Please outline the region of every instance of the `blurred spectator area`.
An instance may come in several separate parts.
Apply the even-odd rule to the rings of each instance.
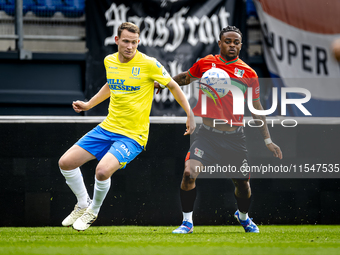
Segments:
[[[255,70],[259,78],[265,78],[270,76],[265,62],[263,54],[262,41],[262,34],[261,27],[258,15],[253,0],[246,0],[246,9],[247,17],[246,21],[247,25],[247,47],[242,48],[247,51],[248,58],[246,62]],[[271,93],[272,84],[268,83],[265,79],[260,79],[260,87],[261,95],[260,97],[262,105],[266,105],[266,101]],[[249,111],[248,107],[246,107],[245,113],[246,117],[251,115]]]
[[[23,0],[23,33],[24,37],[23,46],[24,49],[32,52],[64,52],[81,53],[86,52],[85,41],[85,0]],[[0,0],[0,51],[11,51],[15,49],[15,0]]]
[[[246,0],[247,25],[248,41],[248,47],[247,51],[249,58],[253,57],[262,56],[263,52],[262,51],[262,46],[261,29],[260,24],[255,6],[253,0]]]
[[[76,115],[71,106],[72,101],[77,99],[84,100],[85,80],[85,54],[87,50],[85,44],[85,0],[22,0],[22,20],[19,14],[16,20],[16,0],[0,0],[0,75],[2,79],[0,85],[0,115]],[[22,33],[16,32],[16,28],[21,27],[22,23]],[[23,35],[22,44],[18,36],[19,34]],[[23,59],[20,52],[24,52]]]

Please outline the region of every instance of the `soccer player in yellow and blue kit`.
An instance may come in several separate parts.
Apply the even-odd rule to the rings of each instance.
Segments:
[[[106,70],[107,82],[89,102],[77,101],[73,102],[73,107],[76,112],[86,111],[110,97],[109,113],[105,120],[83,137],[62,156],[59,161],[59,167],[69,186],[77,198],[77,203],[70,215],[66,217],[62,223],[63,226],[72,226],[77,230],[85,230],[96,220],[101,206],[110,188],[112,174],[119,169],[123,168],[145,148],[148,139],[149,127],[149,117],[152,103],[154,88],[154,81],[164,84],[169,88],[177,102],[181,105],[187,114],[186,129],[184,136],[193,133],[195,126],[194,118],[187,99],[177,83],[173,80],[165,69],[157,60],[142,53],[137,50],[140,32],[139,28],[133,23],[125,22],[119,26],[115,41],[118,47],[118,52],[107,56],[104,61]],[[79,167],[85,163],[96,158],[99,160],[95,174],[95,183],[92,201],[89,197]]]

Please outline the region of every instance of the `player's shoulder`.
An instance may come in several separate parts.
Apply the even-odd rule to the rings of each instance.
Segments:
[[[210,54],[198,60],[201,61],[215,61],[216,60],[216,56],[211,54]]]
[[[213,60],[217,58],[217,55],[214,55],[210,54],[204,57],[204,59],[206,59]]]
[[[117,59],[118,55],[118,51],[117,53],[110,54],[108,55],[104,58],[104,63],[106,61],[113,60]]]
[[[237,62],[234,63],[235,67],[241,70],[244,70],[245,75],[249,78],[251,78],[258,77],[256,72],[253,68],[252,69],[249,65],[239,58]]]
[[[204,57],[197,60],[195,64],[197,67],[197,65],[201,67],[201,68],[204,67],[208,67],[215,66],[216,61],[218,60],[216,56],[216,55],[209,54]]]
[[[147,55],[144,53],[137,51],[136,56],[135,54],[136,59],[137,59],[141,61],[151,62],[155,62],[157,60],[153,57],[151,57]]]
[[[158,60],[156,58],[152,57],[149,56],[144,53],[140,52],[137,52],[136,56],[138,60],[139,61],[147,65],[157,65],[158,67],[162,66]]]
[[[142,59],[147,61],[151,61],[153,58],[154,60],[154,58],[147,55],[146,54],[139,51],[137,51],[135,57],[139,59]]]

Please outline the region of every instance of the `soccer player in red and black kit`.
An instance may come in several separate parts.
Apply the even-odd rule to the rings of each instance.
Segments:
[[[207,97],[207,102],[206,114],[202,115],[201,106],[201,99],[202,91],[200,91],[199,101],[193,111],[196,116],[202,117],[203,122],[197,133],[196,137],[191,146],[186,158],[185,167],[180,189],[180,195],[183,214],[183,224],[172,233],[184,234],[193,232],[193,221],[192,219],[194,204],[196,197],[196,189],[195,180],[199,173],[198,169],[202,169],[203,166],[211,166],[221,162],[236,166],[238,169],[247,164],[247,152],[244,132],[243,131],[243,115],[233,115],[233,98],[231,92],[221,98],[222,105],[218,107],[215,101]],[[242,34],[239,29],[234,26],[228,26],[221,30],[218,43],[220,50],[220,55],[209,55],[197,61],[188,71],[179,74],[172,78],[180,85],[187,85],[194,79],[198,79],[202,77],[205,72],[212,68],[218,68],[222,69],[228,73],[234,85],[238,86],[243,92],[246,100],[247,87],[252,87],[253,103],[254,108],[258,110],[263,110],[260,100],[260,94],[257,73],[239,58],[239,54],[242,44]],[[251,190],[248,175],[242,175],[238,178],[232,178],[235,188],[235,196],[238,208],[234,216],[244,228],[246,232],[254,232],[258,234],[259,230],[255,223],[248,216],[248,212],[251,200]],[[265,116],[252,114],[255,123],[260,121],[263,125],[259,129],[267,147],[271,151],[275,157],[282,159],[282,153],[279,147],[271,141],[270,135],[267,126]],[[233,125],[227,124],[215,125],[215,119],[221,119],[226,120]]]

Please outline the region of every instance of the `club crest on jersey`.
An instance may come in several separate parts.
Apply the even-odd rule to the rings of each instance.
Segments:
[[[133,67],[132,70],[132,75],[134,76],[138,76],[140,73],[140,67]]]
[[[195,155],[200,158],[202,158],[204,153],[204,151],[198,148],[195,148],[194,152],[194,156]]]
[[[235,68],[234,75],[240,78],[242,78],[245,71],[237,68]]]

